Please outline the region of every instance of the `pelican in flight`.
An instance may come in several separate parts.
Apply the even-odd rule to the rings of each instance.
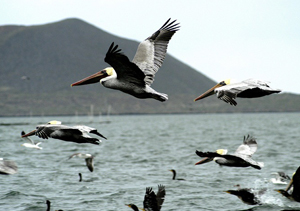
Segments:
[[[290,182],[285,190],[281,189],[277,190],[276,191],[280,193],[284,196],[293,201],[295,201],[300,202],[300,167],[298,167],[298,168],[294,174]],[[293,186],[293,190],[292,188]]]
[[[39,146],[41,143],[41,142],[36,143],[35,144],[33,140],[28,137],[23,137],[23,139],[25,139],[30,143],[24,143],[21,145],[28,148],[32,148],[41,150],[43,148]],[[26,134],[23,130],[21,133],[21,137],[22,136]]]
[[[144,208],[140,210],[151,211],[160,211],[163,203],[164,202],[165,192],[165,187],[162,185],[158,185],[158,190],[156,195],[154,191],[153,191],[151,187],[147,187],[143,203]],[[132,204],[126,204],[127,206],[131,208],[135,211],[138,211],[139,209],[136,205]]]
[[[269,87],[268,82],[258,80],[254,79],[248,79],[241,82],[235,83],[230,83],[229,79],[219,83],[198,97],[194,99],[194,101],[198,101],[199,100],[207,97],[214,94],[220,99],[235,106],[237,105],[237,103],[234,99],[237,97],[244,98],[256,98],[272,94],[281,92],[281,90],[277,89],[273,89]]]
[[[13,161],[7,160],[3,160],[3,158],[0,158],[0,174],[9,175],[9,174],[13,174],[17,173],[18,168],[15,162]]]
[[[89,136],[87,133],[92,133],[97,135],[105,139],[106,139],[103,135],[98,132],[97,129],[86,126],[85,125],[69,126],[62,125],[60,121],[56,121],[54,120],[42,125],[38,125],[35,130],[32,131],[26,134],[21,136],[22,138],[34,135],[38,136],[40,138],[46,139],[50,138],[59,139],[65,141],[67,141],[79,143],[89,143],[99,145],[101,141],[101,140]]]
[[[94,168],[93,159],[94,161],[94,156],[90,154],[79,153],[75,153],[68,158],[70,159],[74,157],[83,158],[84,158],[86,162],[86,165],[91,172],[93,172]]]
[[[105,87],[122,91],[137,98],[153,98],[160,101],[166,101],[168,98],[167,94],[159,93],[150,87],[154,80],[155,74],[161,66],[165,58],[167,50],[168,44],[175,32],[179,30],[179,23],[175,23],[176,20],[170,22],[169,18],[162,27],[145,40],[140,43],[132,61],[129,60],[127,56],[121,53],[121,49],[118,49],[118,45],[111,44],[104,60],[111,66],[106,68],[101,71],[74,83],[70,86],[76,86],[100,82]]]
[[[237,167],[247,167],[251,166],[252,167],[260,170],[264,165],[262,162],[257,162],[252,159],[251,156],[256,152],[257,148],[257,144],[256,140],[252,137],[248,135],[246,138],[244,135],[244,140],[242,145],[239,146],[233,155],[227,154],[227,150],[225,149],[220,149],[215,151],[217,152],[205,152],[197,151],[196,149],[196,154],[201,157],[205,157],[205,158],[195,164],[196,165],[202,164],[207,162],[214,161],[220,165],[222,166]]]

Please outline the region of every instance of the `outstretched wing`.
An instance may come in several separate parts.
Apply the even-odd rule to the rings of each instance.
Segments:
[[[92,156],[91,158],[87,158],[85,159],[86,163],[87,166],[90,171],[93,172],[94,168],[93,159],[94,159]]]
[[[40,138],[44,139],[48,139],[53,131],[52,129],[45,126],[39,126],[36,131],[35,134],[37,136]]]
[[[106,54],[105,61],[106,62],[111,65],[114,69],[116,71],[118,80],[122,81],[126,81],[126,82],[135,84],[141,86],[145,86],[145,80],[144,82],[145,75],[136,64],[130,61],[129,60],[127,56],[122,53],[121,54],[121,49],[118,49],[118,45],[114,45],[114,41],[109,48],[109,49]]]
[[[143,203],[145,211],[159,211],[157,203],[156,195],[152,189],[151,187],[147,187],[146,190],[146,191]]]
[[[46,139],[51,138],[65,140],[72,140],[74,136],[81,136],[82,134],[82,132],[76,128],[71,127],[63,125],[41,125],[39,126],[38,126],[36,131],[35,134],[36,135],[41,138]]]
[[[255,138],[249,135],[248,136],[244,136],[244,140],[242,145],[239,146],[235,152],[235,155],[240,156],[240,155],[244,156],[248,156],[250,157],[256,152],[257,148],[257,143]]]
[[[238,103],[234,100],[237,96],[237,92],[234,91],[236,90],[227,90],[222,87],[218,88],[215,91],[217,97],[227,103],[231,103],[229,104],[232,105],[236,106],[237,104]]]
[[[72,127],[78,129],[84,133],[91,133],[99,136],[105,139],[107,139],[107,138],[98,132],[97,129],[87,126],[83,125],[77,125]]]
[[[68,159],[70,159],[74,157],[79,156],[82,154],[80,153],[75,153],[71,155],[71,157],[70,155]]]
[[[137,51],[133,59],[133,63],[134,63],[143,71],[146,76],[145,81],[147,85],[151,85],[153,83],[155,74],[161,66],[165,58],[167,50],[168,44],[175,32],[179,30],[179,23],[175,23],[176,20],[170,22],[171,19],[168,19],[162,27],[149,37],[145,40],[139,44]]]
[[[158,208],[158,210],[160,210],[164,201],[165,197],[165,186],[161,185],[158,185],[158,191],[156,195],[157,204]]]

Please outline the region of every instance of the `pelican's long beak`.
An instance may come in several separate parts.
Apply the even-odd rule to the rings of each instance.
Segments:
[[[108,75],[106,71],[106,69],[103,70],[92,75],[87,77],[72,84],[71,83],[71,87],[75,86],[84,85],[88,84],[97,83],[103,78],[107,77]]]
[[[35,135],[36,130],[34,130],[30,132],[21,136],[22,138],[30,136]],[[22,132],[22,134],[23,134],[23,133]]]
[[[194,164],[197,165],[203,164],[211,161],[214,159],[211,157],[205,157],[205,158]]]
[[[199,100],[207,97],[214,94],[214,90],[217,88],[225,85],[225,84],[221,82],[217,84],[213,87],[202,94],[198,97],[194,99],[194,101],[198,101]]]

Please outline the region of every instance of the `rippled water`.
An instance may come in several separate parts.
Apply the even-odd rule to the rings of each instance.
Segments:
[[[151,186],[156,192],[158,183],[166,186],[166,195],[162,210],[248,210],[269,210],[300,209],[300,203],[292,202],[284,198],[274,190],[285,186],[268,183],[272,172],[283,171],[291,175],[300,165],[299,141],[300,133],[299,127],[300,119],[300,113],[260,113],[258,114],[210,114],[188,115],[154,115],[94,117],[39,117],[17,118],[0,118],[0,157],[10,160],[14,160],[18,165],[18,173],[10,176],[2,175],[0,179],[1,186],[0,193],[0,210],[10,210],[17,211],[22,210],[35,211],[46,210],[46,199],[51,200],[52,210],[122,210],[127,211],[132,210],[124,204],[133,203],[141,207],[146,187]],[[103,140],[100,146],[87,144],[79,144],[52,139],[44,140],[32,136],[35,141],[42,141],[42,150],[29,149],[20,145],[25,142],[20,137],[21,130],[28,132],[34,129],[37,124],[44,123],[54,119],[62,121],[66,125],[84,124],[98,129],[109,140]],[[242,142],[243,136],[249,134],[256,136],[259,147],[257,151],[253,156],[254,160],[264,162],[265,166],[261,171],[253,168],[236,168],[220,167],[213,162],[197,166],[193,165],[201,159],[195,154],[195,150],[212,151],[221,148],[227,148],[232,154]],[[252,206],[244,204],[235,196],[225,193],[224,190],[233,189],[236,184],[250,188],[268,188],[267,192],[262,198],[264,205],[260,206]],[[76,152],[96,154],[94,172],[89,172],[83,159],[75,158],[68,160],[68,156]],[[186,181],[172,181],[171,168],[176,169],[179,177]],[[78,172],[83,174],[83,182],[78,181]]]

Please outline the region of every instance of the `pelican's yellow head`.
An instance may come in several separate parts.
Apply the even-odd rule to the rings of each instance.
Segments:
[[[227,154],[228,150],[226,149],[219,149],[215,151],[217,152],[215,153],[221,154],[219,155],[223,155]]]
[[[56,125],[57,124],[61,124],[62,122],[61,121],[53,120],[51,121],[50,121],[46,124]]]
[[[105,70],[107,75],[109,76],[113,75],[115,71],[114,70],[112,67],[108,67],[103,70]]]
[[[228,150],[226,149],[220,149],[216,150],[216,153],[220,155],[224,155],[227,154]],[[217,162],[216,161],[220,159],[220,157],[215,157],[214,156],[213,161]]]
[[[227,79],[223,81],[225,84],[225,85],[229,85],[231,81],[230,79]]]

